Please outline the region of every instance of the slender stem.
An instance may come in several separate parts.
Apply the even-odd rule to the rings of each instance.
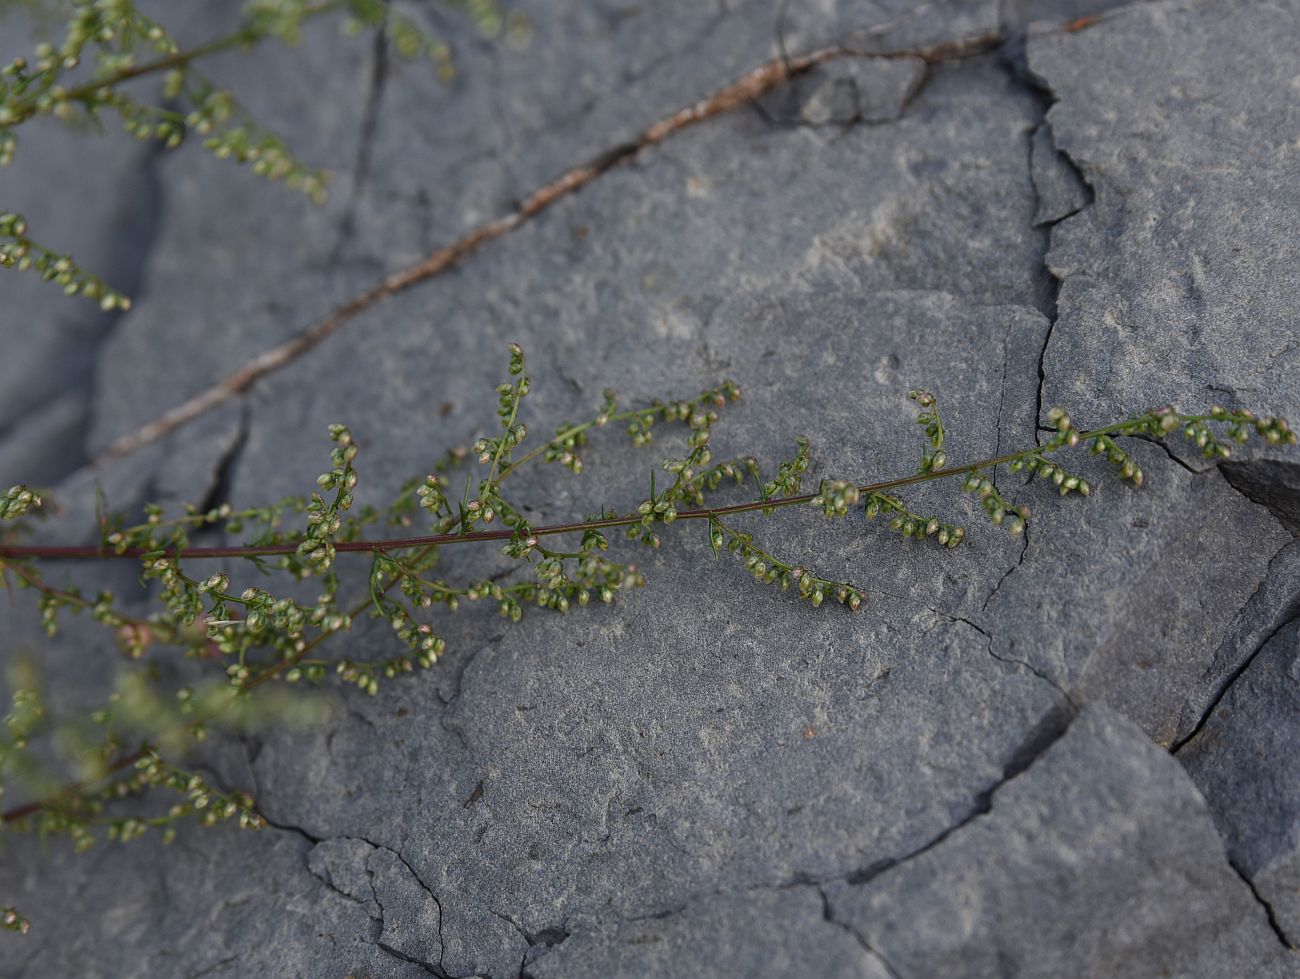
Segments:
[[[183,553],[170,550],[159,552],[135,547],[109,553],[98,547],[0,545],[0,558],[79,559],[137,559],[147,554],[191,559],[232,558],[289,554],[297,552],[296,544],[261,546],[201,547],[186,548]],[[515,536],[516,531],[506,529],[457,534],[451,533],[393,539],[344,541],[334,544],[337,552],[376,552],[508,540]],[[950,478],[1024,459],[1043,451],[1041,444],[1029,448],[964,464],[858,486],[860,493],[876,493],[941,479]],[[816,492],[720,506],[677,511],[676,520],[697,520],[761,510],[766,511],[807,503],[816,497]],[[587,521],[562,523],[529,528],[530,535],[537,537],[629,526],[642,522],[640,514],[628,514]],[[1081,442],[1103,435],[1112,434],[1133,426],[1137,419],[1126,419],[1109,425],[1078,433]],[[1213,415],[1179,415],[1181,423],[1209,421]]]
[[[0,573],[11,571],[30,587],[50,597],[82,609],[94,609],[97,603],[78,594],[51,586],[41,577],[19,563],[0,561]],[[153,626],[149,622],[115,611],[111,615],[123,625],[144,626]]]
[[[18,806],[0,814],[0,823],[9,823],[53,806],[63,799],[72,797],[84,791],[91,782],[75,782],[66,786],[55,795]],[[97,781],[102,781],[133,765],[152,749],[150,745],[145,744],[136,750],[121,756],[112,762]]]

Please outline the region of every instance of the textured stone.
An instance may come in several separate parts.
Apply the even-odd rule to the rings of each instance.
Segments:
[[[371,46],[341,36],[336,22],[309,24],[299,47],[261,53],[234,52],[205,63],[205,72],[219,83],[229,84],[258,123],[287,134],[290,147],[301,160],[331,172],[333,194],[324,207],[191,144],[161,156],[156,165],[165,211],[153,243],[139,301],[105,343],[98,359],[90,447],[95,454],[117,435],[148,420],[282,340],[360,288],[373,274],[333,262],[348,206],[350,180],[355,168],[373,57]],[[241,3],[223,1],[190,8],[191,18],[176,32],[191,43],[223,34],[232,26]]]
[[[201,389],[375,280],[378,272],[403,267],[508,209],[542,182],[613,147],[775,54],[770,1],[758,0],[717,12],[687,0],[676,4],[615,10],[582,2],[526,8],[535,25],[533,41],[522,51],[485,46],[456,19],[438,18],[433,26],[457,44],[461,73],[450,88],[439,83],[433,65],[388,59],[377,74],[370,49],[322,25],[290,57],[268,60],[232,54],[209,70],[219,79],[230,79],[258,119],[289,131],[298,154],[335,172],[335,194],[326,209],[316,209],[238,169],[189,149],[166,157],[159,171],[168,199],[186,203],[167,210],[146,284],[153,298],[123,322],[100,358],[99,377],[148,375],[94,407],[94,449]],[[934,142],[903,132],[904,147],[869,130],[836,144],[837,152],[810,180],[805,160],[832,138],[767,132],[746,109],[691,145],[706,156],[683,160],[674,152],[631,180],[639,221],[658,211],[665,227],[723,219],[701,206],[737,166],[738,193],[720,206],[738,208],[752,250],[759,244],[784,267],[824,256],[828,266],[905,266],[906,275],[885,275],[904,287],[958,288],[992,302],[1041,302],[1040,243],[1022,240],[1024,187],[1022,131],[1034,125],[1035,103],[991,66],[969,90],[919,107],[917,124],[934,131]],[[838,185],[863,173],[877,213],[858,208],[835,229],[813,215],[842,210],[823,185]],[[924,33],[898,34],[897,43],[965,36],[972,9],[984,24],[992,3],[952,5],[957,21],[928,20]],[[586,245],[567,240],[565,251],[587,261],[598,246],[613,259],[633,257],[605,244],[603,219]],[[712,259],[692,264],[710,272],[736,253],[703,234],[693,249]],[[900,229],[924,228],[935,244],[924,255],[911,252]],[[796,174],[803,175],[794,195],[773,194],[768,209],[750,206]],[[1006,198],[996,221],[973,204],[981,193]],[[299,121],[318,76],[326,87],[307,127]],[[805,230],[821,223],[825,238],[813,248]],[[681,295],[659,276],[665,300]],[[856,5],[845,5],[854,25],[863,15]],[[966,124],[975,115],[988,121],[977,129]],[[610,273],[593,267],[591,283]],[[786,224],[788,233],[763,241]]]
[[[31,909],[36,921],[28,941],[8,939],[0,954],[3,975],[50,976],[75,975],[89,979],[148,979],[159,976],[270,976],[300,979],[334,976],[410,979],[429,976],[429,967],[384,948],[393,937],[382,922],[371,917],[365,904],[323,883],[308,868],[312,846],[297,836],[272,830],[253,835],[229,828],[183,832],[171,848],[159,852],[156,838],[138,846],[98,848],[61,867],[56,885],[62,900],[37,914],[52,885],[48,860],[37,847],[5,848],[5,900]],[[387,873],[385,898],[394,895],[397,908],[412,909],[411,922],[427,920],[423,907],[404,904],[401,869],[375,864]]]
[[[1059,691],[1024,668],[989,655],[988,638],[960,618],[1017,559],[1015,542],[986,533],[984,546],[956,552],[901,545],[880,530],[859,536],[813,516],[774,517],[767,531],[833,574],[863,579],[876,595],[870,616],[825,616],[792,604],[778,592],[745,585],[743,569],[726,562],[713,571],[702,542],[673,539],[644,565],[652,584],[609,615],[534,618],[526,631],[498,626],[492,610],[470,611],[448,623],[449,668],[395,688],[385,704],[358,697],[342,723],[314,734],[266,737],[254,766],[260,798],[275,821],[301,825],[314,836],[358,835],[399,849],[435,893],[457,895],[443,905],[447,971],[499,973],[518,962],[528,944],[496,911],[534,936],[601,907],[629,916],[659,913],[703,890],[767,886],[848,872],[924,844],[996,781],[1062,701]],[[869,309],[808,292],[760,303],[745,316],[714,318],[732,370],[751,381],[751,403],[731,408],[719,428],[718,453],[751,445],[772,459],[800,429],[809,435],[828,471],[858,469],[874,454],[881,472],[911,470],[918,446],[900,392],[927,364],[912,351],[977,346],[990,329],[1008,330],[1011,385],[1021,384],[1047,326],[1035,312],[1016,308],[966,309],[950,298],[926,294],[876,294]],[[638,492],[646,466],[613,438],[593,450],[582,480],[539,478],[539,518],[577,511],[589,477],[613,496]],[[1003,361],[969,356],[947,402],[949,423],[980,453],[996,450],[1000,420],[981,409],[1001,397]],[[800,362],[859,364],[867,347],[875,365],[839,384],[839,398],[799,399]],[[238,479],[280,480],[256,445],[257,424]],[[1031,430],[1032,400],[1008,398],[1008,429]],[[605,357],[603,374],[635,384],[639,360]],[[602,364],[578,362],[567,369],[589,391]],[[535,395],[572,410],[572,394],[539,382]],[[886,555],[903,562],[894,572],[870,577]],[[876,417],[888,427],[866,431],[861,419]],[[802,323],[817,323],[816,335],[801,336]]]
[[[1290,541],[1274,556],[1262,581],[1238,614],[1207,667],[1180,710],[1174,744],[1182,744],[1206,717],[1210,709],[1262,645],[1283,626],[1300,615],[1300,541]]]
[[[778,16],[772,19],[787,52],[815,49],[836,38],[852,49],[866,52],[938,45],[958,39],[993,34],[999,29],[998,4],[989,0],[942,0],[920,5],[901,0],[891,0],[865,5],[846,0],[811,0],[775,5]]]
[[[1243,462],[1228,462],[1221,465],[1223,473],[1234,487],[1250,498],[1269,508],[1284,526],[1296,534],[1300,534],[1300,468],[1285,460],[1257,459]]]
[[[410,475],[413,450],[428,456],[494,422],[494,406],[481,395],[499,381],[503,344],[515,339],[530,352],[538,417],[560,420],[587,412],[608,384],[630,399],[686,393],[730,375],[761,397],[767,377],[782,378],[796,415],[775,431],[767,418],[739,433],[769,458],[789,450],[792,436],[828,409],[860,432],[870,411],[833,393],[833,378],[801,375],[799,365],[828,369],[833,363],[816,348],[834,341],[818,315],[855,326],[859,346],[836,342],[834,357],[890,400],[887,416],[899,434],[910,429],[902,396],[909,385],[931,385],[950,402],[959,386],[941,385],[946,341],[921,328],[909,338],[910,315],[875,294],[898,289],[948,294],[972,303],[1034,305],[1045,298],[1039,235],[1027,232],[1035,203],[1026,163],[1036,104],[989,60],[937,71],[898,124],[831,131],[769,126],[756,113],[733,113],[647,154],[639,164],[614,171],[440,281],[387,302],[255,392],[248,449],[236,478],[273,492],[296,490],[319,470],[321,417],[344,417],[366,435],[369,478],[387,486]],[[963,355],[988,361],[980,396],[1003,404],[998,385],[1007,366],[1009,413],[1033,401],[1039,336],[1018,329],[1024,313],[991,311],[987,332],[964,326]],[[878,437],[838,464],[858,469],[867,457],[912,468],[916,445]],[[843,301],[782,322],[781,310],[810,290]],[[960,305],[934,296],[944,315],[961,316]],[[378,431],[418,433],[415,447],[407,437],[376,438]],[[1020,437],[1034,437],[1030,421],[1018,422]],[[989,196],[1000,202],[993,214],[978,203]]]
[[[1012,498],[1042,502],[1031,520],[1021,562],[996,589],[974,620],[993,635],[994,650],[1013,661],[1026,661],[1069,691],[1078,702],[1105,702],[1140,723],[1156,741],[1169,746],[1178,738],[1185,700],[1200,698],[1231,655],[1220,650],[1225,636],[1252,595],[1264,587],[1271,559],[1291,538],[1267,511],[1236,493],[1217,472],[1195,474],[1174,463],[1158,446],[1134,440],[1126,449],[1140,463],[1147,477],[1140,491],[1119,482],[1094,458],[1074,467],[1098,487],[1086,505],[1052,504],[1044,486]],[[1197,533],[1188,533],[1189,522],[1204,512],[1214,519],[1197,521]]]
[[[1281,930],[1293,947],[1300,945],[1300,760],[1295,749],[1300,740],[1300,625],[1293,621],[1265,641],[1215,706],[1204,725],[1177,755],[1207,800],[1234,866],[1251,882],[1260,899],[1269,904]]]
[[[1203,800],[1175,760],[1148,742],[1138,728],[1107,711],[1087,707],[1064,735],[1024,772],[995,791],[989,809],[922,853],[861,884],[836,884],[826,888],[832,916],[859,935],[900,976],[988,977],[1148,977],[1295,976],[1295,960],[1271,934],[1265,913],[1229,866]]]
[[[34,274],[1,269],[0,347],[0,482],[7,486],[20,479],[49,486],[77,468],[86,459],[87,416],[94,393],[94,373],[97,356],[123,314],[104,314],[90,300],[66,297],[61,289]],[[151,154],[122,133],[98,135],[40,121],[23,127],[15,160],[3,170],[4,208],[24,214],[33,240],[56,251],[70,252],[81,267],[139,300],[141,272],[159,214]],[[96,159],[95,167],[85,167],[87,154]],[[0,34],[8,29],[8,20],[0,21]]]
[[[381,948],[403,959],[431,968],[442,961],[441,908],[437,900],[397,852],[359,840],[336,839],[319,843],[307,856],[307,868],[341,895],[361,904],[369,916],[380,923],[380,931],[374,942]]]
[[[918,58],[881,59],[864,57],[833,60],[797,78],[759,103],[774,122],[845,126],[857,124],[877,124],[896,120],[924,81],[927,70],[925,62]]]
[[[1067,158],[1057,150],[1053,141],[1050,127],[1043,125],[1034,131],[1031,146],[1031,173],[1038,199],[1034,220],[1035,226],[1053,224],[1078,212],[1090,202],[1088,190]]]
[[[813,976],[871,979],[891,979],[883,964],[844,930],[825,919],[822,895],[813,887],[796,887],[774,891],[756,891],[702,898],[665,915],[640,920],[598,923],[590,928],[579,926],[554,949],[528,961],[524,974],[532,979],[601,979],[612,976],[689,976],[704,979],[762,975],[768,979],[802,979]]]
[[[1300,417],[1300,344],[1296,340],[1296,300],[1291,285],[1300,257],[1294,230],[1299,212],[1300,161],[1294,98],[1260,98],[1258,92],[1292,92],[1300,12],[1290,3],[1212,3],[1187,1],[1134,4],[1082,30],[1030,37],[1029,65],[1058,99],[1047,114],[1055,143],[1079,168],[1096,195],[1093,205],[1054,228],[1048,262],[1061,283],[1059,317],[1044,359],[1044,406],[1067,403],[1084,424],[1107,416],[1119,407],[1174,402],[1190,408],[1249,403],[1254,409]],[[1256,451],[1251,456],[1296,461],[1278,450]],[[1206,465],[1194,452],[1186,453],[1193,466]]]

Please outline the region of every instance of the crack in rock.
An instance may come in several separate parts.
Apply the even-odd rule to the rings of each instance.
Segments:
[[[849,874],[819,882],[823,884],[842,879],[849,885],[858,886],[874,881],[882,875],[893,871],[933,850],[963,828],[992,811],[995,795],[1006,784],[1025,773],[1055,745],[1069,730],[1070,722],[1054,719],[1044,730],[1032,732],[1002,777],[978,794],[973,805],[967,813],[922,844],[899,857],[883,860]]]
[[[871,945],[864,935],[847,923],[840,920],[834,916],[829,897],[825,889],[819,886],[817,890],[821,897],[823,908],[823,918],[826,922],[848,934],[861,948],[869,958],[879,963],[891,979],[903,979],[897,971],[883,955]]]
[[[1279,634],[1292,623],[1300,620],[1300,616],[1294,616],[1281,622],[1261,639],[1249,654],[1233,669],[1204,710],[1199,720],[1192,730],[1176,742],[1170,749],[1171,753],[1178,754],[1199,736],[1221,702],[1234,686],[1246,673],[1261,651]]]
[[[367,941],[389,954],[423,968],[440,979],[448,979],[443,964],[444,945],[443,936],[443,904],[398,849],[357,836],[341,836],[318,841],[306,857],[308,870],[330,888],[363,907],[380,928]],[[374,861],[377,854],[387,854],[399,863],[408,878],[420,889],[436,911],[434,929],[437,945],[436,961],[423,952],[427,944],[419,931],[407,932],[417,924],[423,911],[401,893],[400,882],[378,877]],[[370,897],[365,899],[359,892],[363,874]],[[280,826],[305,835],[310,836],[297,828]],[[369,848],[362,853],[355,844]]]
[[[375,33],[372,45],[372,69],[368,84],[367,95],[359,130],[349,198],[340,221],[338,237],[331,260],[335,262],[340,261],[354,230],[357,210],[364,195],[370,175],[372,148],[379,121],[380,111],[388,75],[388,46],[387,25],[385,22]]]
[[[1253,880],[1235,860],[1229,857],[1227,862],[1231,868],[1246,886],[1255,901],[1264,912],[1269,926],[1282,946],[1289,951],[1295,951],[1297,946],[1291,942],[1280,923],[1273,905],[1261,895]]]

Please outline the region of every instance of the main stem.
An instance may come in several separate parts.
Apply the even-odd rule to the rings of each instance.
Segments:
[[[130,548],[118,551],[101,547],[80,546],[0,545],[0,558],[55,559],[138,559],[145,556],[197,559],[237,558],[294,554],[297,544],[265,546],[197,547],[182,550],[151,551],[141,548]],[[507,529],[457,534],[449,533],[417,537],[337,542],[334,546],[337,553],[354,552],[374,553],[415,548],[508,540],[517,535],[517,531]],[[1036,445],[1030,448],[946,468],[883,481],[858,485],[861,494],[879,493],[940,479],[950,478],[1024,459],[1042,451],[1042,446]],[[766,511],[804,504],[815,498],[815,492],[721,506],[678,511],[675,520],[699,520],[761,510]],[[643,522],[640,514],[627,514],[593,520],[554,524],[529,528],[528,535],[537,537],[631,526]],[[1135,423],[1133,418],[1079,433],[1080,442],[1122,431]],[[1206,421],[1211,415],[1182,416],[1184,421]]]

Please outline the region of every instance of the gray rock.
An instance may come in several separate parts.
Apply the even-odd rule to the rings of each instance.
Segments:
[[[1181,709],[1173,742],[1175,746],[1183,744],[1206,718],[1210,710],[1266,641],[1288,622],[1300,615],[1300,541],[1292,541],[1284,546],[1273,558],[1262,581],[1241,610],[1220,644],[1204,674],[1199,678]]]
[[[94,392],[94,372],[97,355],[125,314],[103,314],[95,303],[81,297],[71,298],[33,273],[2,268],[3,307],[0,314],[0,458],[0,481],[53,484],[85,462],[86,418]],[[33,240],[56,251],[71,253],[78,265],[138,301],[142,266],[149,251],[158,213],[150,152],[119,132],[98,135],[41,120],[22,127],[17,155],[4,174],[4,209],[24,214]],[[96,160],[94,168],[84,166],[88,154]]]
[[[321,211],[197,151],[168,156],[160,172],[170,201],[146,284],[152,295],[115,334],[99,364],[101,383],[144,370],[149,376],[95,405],[92,441],[96,449],[209,384],[374,281],[378,273],[408,265],[478,224],[501,214],[545,180],[610,148],[774,55],[770,2],[754,2],[715,14],[695,3],[614,12],[583,3],[534,10],[535,37],[525,50],[485,48],[440,18],[436,26],[457,42],[462,71],[450,89],[438,82],[432,65],[391,60],[377,77],[366,46],[333,37],[327,25],[295,51],[294,60],[239,59],[212,67],[213,75],[230,79],[257,117],[288,131],[299,154],[337,172],[335,199]],[[916,108],[925,137],[902,132],[904,151],[873,130],[839,142],[820,170],[823,181],[808,179],[806,159],[832,136],[772,133],[747,110],[738,111],[704,137],[692,136],[695,158],[682,158],[682,140],[650,170],[635,168],[616,198],[603,190],[600,208],[622,212],[629,195],[662,219],[704,227],[727,219],[706,207],[717,183],[737,189],[712,205],[732,212],[731,224],[783,268],[813,260],[833,271],[866,263],[882,269],[876,283],[974,293],[983,301],[1044,303],[1039,241],[1021,235],[1026,197],[1023,136],[1037,121],[1035,103],[990,64],[974,84],[935,79],[943,95]],[[598,248],[614,260],[640,258],[606,245],[607,220],[574,220],[558,238],[567,254],[588,264]],[[735,254],[702,235],[689,259],[700,282]],[[845,182],[862,202],[830,229],[824,216],[844,211],[823,186]],[[925,36],[964,36],[967,7],[959,5],[957,22],[932,21]],[[307,127],[301,110],[318,74],[328,87]],[[756,209],[753,189],[779,187],[799,175],[794,194],[773,194],[769,206]],[[995,221],[973,203],[981,192],[1004,199]],[[917,254],[904,239],[902,229],[932,237],[934,248]],[[682,287],[663,284],[664,300],[680,298]],[[573,237],[583,226],[597,231],[591,239]],[[361,131],[370,132],[365,154],[358,152]],[[967,125],[976,116],[990,120],[986,128]],[[821,240],[809,241],[808,230],[820,225]],[[592,268],[593,282],[611,274]]]
[[[701,898],[671,913],[641,920],[597,923],[589,927],[578,926],[554,948],[529,961],[523,973],[532,979],[601,979],[612,976],[688,976],[699,979],[751,976],[796,979],[813,976],[871,979],[891,979],[885,967],[869,950],[862,948],[848,932],[825,919],[823,898],[815,887],[796,887],[773,891],[752,891]]]
[[[1293,463],[1283,460],[1258,459],[1244,462],[1224,462],[1220,467],[1228,480],[1238,491],[1270,509],[1284,526],[1296,534],[1300,534],[1300,468]]]
[[[356,900],[325,884],[307,868],[312,846],[297,836],[272,830],[255,834],[224,828],[183,832],[172,846],[162,851],[156,837],[128,847],[104,846],[80,856],[60,870],[61,901],[39,915],[35,911],[49,892],[49,864],[37,848],[5,848],[6,898],[34,916],[33,930],[26,941],[9,940],[0,953],[0,973],[9,976],[79,975],[91,979],[146,979],[157,976],[255,976],[315,979],[326,975],[406,979],[429,976],[429,966],[400,951],[411,936],[396,938]],[[384,896],[409,913],[411,923],[427,920],[424,907],[407,903],[399,867],[376,863],[387,874]]]
[[[987,814],[977,816],[922,853],[862,883],[841,883],[826,888],[831,913],[890,965],[893,976],[987,977],[1146,977],[1295,976],[1296,960],[1272,935],[1264,912],[1229,866],[1203,799],[1173,758],[1149,743],[1138,728],[1104,709],[1086,708],[1063,736],[1026,771],[995,790]]]
[[[359,840],[335,839],[319,843],[307,856],[307,868],[341,895],[361,904],[371,918],[379,922],[380,931],[374,942],[383,950],[431,970],[442,962],[441,909],[438,901],[397,852]]]
[[[1217,472],[1195,474],[1174,463],[1159,446],[1132,440],[1126,447],[1148,476],[1141,491],[1118,482],[1102,463],[1087,457],[1071,470],[1083,473],[1097,489],[1088,500],[1051,501],[1051,491],[1040,485],[1012,496],[1034,508],[1022,561],[998,586],[974,620],[992,634],[994,650],[1013,661],[1025,661],[1064,687],[1077,702],[1104,702],[1140,723],[1157,742],[1168,746],[1178,739],[1185,700],[1201,698],[1232,657],[1220,648],[1243,607],[1270,574],[1270,560],[1291,538],[1267,511],[1236,493]],[[1197,522],[1197,534],[1188,534],[1189,521]],[[1197,514],[1213,514],[1213,520],[1199,520]]]
[[[286,135],[291,148],[302,161],[331,171],[334,193],[325,208],[188,143],[160,157],[156,165],[165,210],[150,255],[139,301],[105,343],[96,365],[91,451],[95,455],[115,437],[181,401],[283,339],[369,282],[369,272],[332,263],[347,205],[369,82],[371,46],[341,36],[336,22],[309,23],[300,46],[262,54],[232,53],[206,63],[205,71],[219,83],[229,84],[258,122]],[[237,2],[198,7],[185,35],[193,39],[219,36],[231,27]],[[142,364],[152,364],[146,378],[136,372]]]
[[[366,435],[369,479],[390,486],[411,474],[413,454],[427,458],[494,422],[493,407],[481,394],[499,381],[503,344],[516,339],[530,352],[538,416],[561,420],[587,412],[608,384],[630,400],[698,390],[729,374],[759,395],[766,376],[781,377],[800,414],[775,430],[767,420],[754,428],[762,440],[749,445],[772,459],[816,415],[832,406],[858,432],[871,414],[800,373],[832,366],[811,354],[832,330],[814,320],[775,322],[782,305],[810,289],[845,300],[809,314],[852,325],[860,346],[837,345],[836,356],[877,392],[891,392],[887,416],[899,434],[910,429],[898,398],[909,385],[940,385],[945,343],[920,326],[910,339],[911,316],[884,299],[885,314],[873,312],[874,295],[895,289],[945,293],[975,303],[1032,305],[1044,298],[1040,235],[1028,232],[1035,196],[1027,174],[1028,137],[1036,122],[1034,101],[989,60],[937,72],[896,126],[853,127],[841,136],[806,127],[773,129],[754,113],[737,113],[690,132],[647,155],[643,163],[615,171],[468,263],[450,278],[388,301],[254,394],[249,445],[235,482],[273,492],[298,490],[320,470],[322,417],[343,417]],[[963,354],[988,360],[980,405],[998,400],[1004,365],[1011,384],[1005,408],[1018,411],[1034,398],[1038,336],[1009,326],[1025,314],[992,313],[988,332],[964,339]],[[870,448],[888,447],[884,461],[914,465],[914,442],[895,456],[889,439],[875,437],[842,463],[859,469]],[[404,437],[378,438],[377,432],[415,432],[416,446]],[[993,214],[977,203],[988,196],[1000,201]],[[748,333],[772,333],[773,341],[760,345]],[[961,307],[935,297],[955,317]],[[952,401],[956,384],[936,392]],[[1033,438],[1032,421],[1018,430]],[[569,390],[545,379],[565,378]]]
[[[1055,148],[1050,127],[1044,125],[1035,130],[1031,145],[1031,173],[1038,198],[1034,219],[1035,226],[1053,224],[1078,212],[1090,203],[1090,196],[1087,188],[1068,159]]]
[[[907,104],[923,83],[927,72],[925,62],[918,58],[887,59],[863,57],[836,59],[800,76],[760,102],[764,111],[776,122],[843,126],[892,122],[901,116]]]
[[[32,412],[23,411],[17,418],[14,429],[0,441],[0,485],[7,487],[21,482],[36,487],[51,486],[82,460],[82,440],[87,421],[88,391],[71,390],[56,396]]]
[[[939,45],[958,39],[997,33],[999,27],[999,4],[986,0],[938,0],[923,4],[908,3],[904,0],[893,0],[865,5],[846,0],[810,0],[776,5],[775,26],[785,50],[791,52],[816,49],[836,39],[852,49],[867,52]]]
[[[1048,262],[1060,282],[1059,317],[1044,359],[1044,405],[1067,404],[1084,424],[1105,417],[1119,407],[1175,402],[1190,409],[1221,403],[1300,418],[1300,345],[1295,342],[1296,305],[1289,287],[1300,259],[1294,228],[1300,212],[1300,162],[1292,100],[1259,95],[1289,90],[1300,23],[1294,4],[1218,3],[1175,0],[1130,6],[1081,31],[1044,33],[1029,40],[1029,65],[1058,99],[1047,114],[1055,143],[1078,167],[1095,193],[1095,204],[1054,228]],[[1249,458],[1269,458],[1294,467],[1295,458],[1278,450],[1255,450]],[[1190,464],[1204,468],[1204,459],[1189,451]]]
[[[1293,621],[1268,639],[1215,706],[1204,725],[1177,755],[1207,800],[1234,866],[1250,881],[1260,899],[1268,904],[1284,937],[1293,947],[1300,946],[1300,765],[1294,746],[1300,742],[1300,625]]]

